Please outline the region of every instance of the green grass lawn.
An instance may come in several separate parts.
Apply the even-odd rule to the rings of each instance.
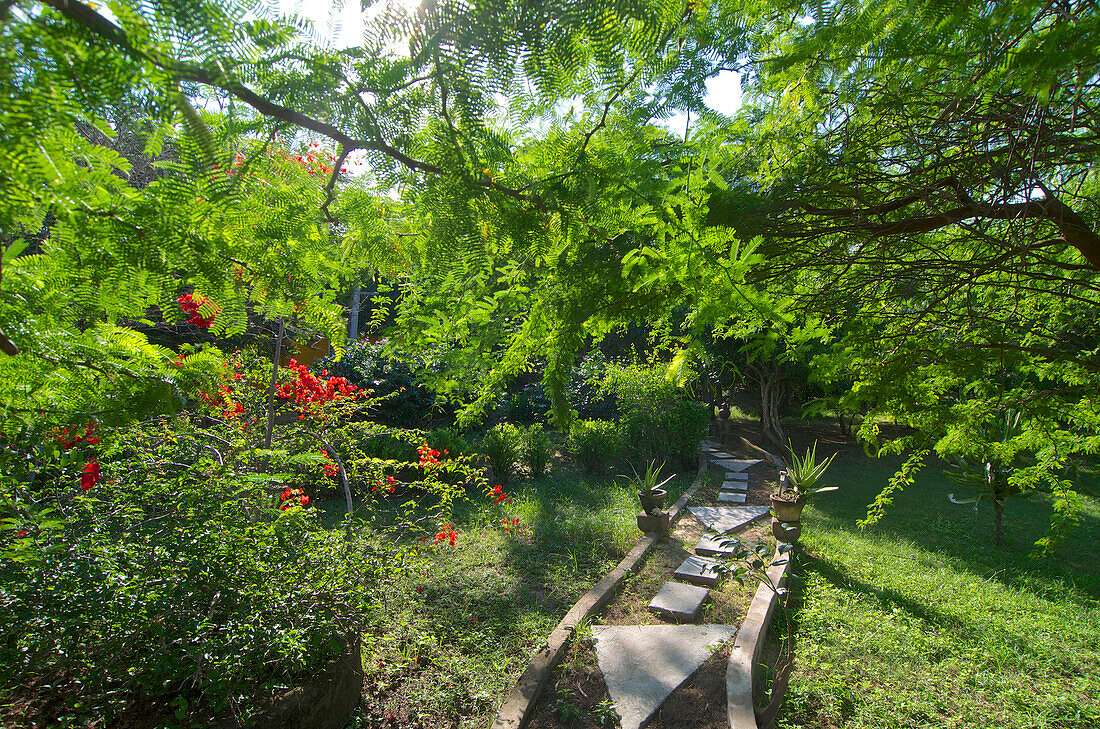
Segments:
[[[379,590],[377,621],[366,631],[365,661],[368,677],[365,701],[348,726],[484,727],[492,717],[493,712],[530,658],[575,601],[619,560],[640,535],[635,520],[638,507],[636,491],[607,478],[595,478],[561,469],[549,476],[508,486],[514,500],[504,510],[510,518],[520,518],[520,533],[503,531],[500,512],[483,498],[454,510],[453,524],[459,535],[456,546],[421,550],[422,561],[414,562],[406,573]],[[670,499],[674,499],[690,485],[691,478],[681,477],[669,484]],[[338,512],[339,504],[325,506]]]
[[[946,498],[953,486],[932,466],[919,474],[916,483],[897,497],[886,519],[862,532],[855,525],[896,464],[849,453],[835,462],[827,478],[841,487],[841,491],[821,495],[804,514],[803,548],[792,598],[796,665],[779,721],[779,727],[907,727],[1088,728],[1100,727],[1100,505],[1090,498],[1080,528],[1050,557],[1030,558],[1033,542],[1045,533],[1051,510],[1044,499],[1011,500],[1006,511],[1007,546],[994,547],[991,508],[953,505]]]

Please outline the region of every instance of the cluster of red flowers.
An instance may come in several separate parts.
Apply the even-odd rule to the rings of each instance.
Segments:
[[[393,493],[395,490],[396,482],[394,476],[390,475],[385,478],[385,480],[380,478],[376,485],[372,486],[371,491],[374,492],[382,488],[388,493]]]
[[[281,504],[280,509],[284,511],[294,506],[296,502],[303,507],[307,506],[310,502],[310,497],[300,488],[292,489],[286,488],[280,495],[280,500]]]
[[[448,542],[452,546],[456,545],[457,535],[450,525],[444,525],[435,537],[435,544],[441,544],[445,541]]]
[[[85,464],[81,476],[81,480],[80,485],[82,490],[87,491],[91,489],[101,478],[101,470],[100,465],[94,457]]]
[[[329,477],[334,477],[338,475],[340,470],[338,465],[332,462],[330,462],[322,465],[322,471],[324,476]],[[321,450],[320,453],[324,458],[329,459],[329,455],[326,450]]]
[[[517,526],[519,522],[519,518],[515,518],[510,521],[505,517],[502,524],[505,530],[510,532],[511,528]]]
[[[91,445],[95,445],[100,443],[100,439],[93,434],[97,426],[95,422],[88,422],[84,433],[70,438],[68,428],[63,428],[55,435],[55,439],[63,450],[69,450],[82,442]]]
[[[186,294],[176,298],[179,304],[181,309],[184,313],[189,315],[188,323],[201,328],[209,328],[215,319],[216,315],[207,318],[200,315],[199,310],[202,305],[208,301],[200,295]],[[216,311],[220,311],[220,307],[216,307]]]
[[[493,504],[501,504],[510,500],[510,496],[503,492],[503,488],[502,485],[497,485],[492,488]]]
[[[436,449],[432,449],[426,442],[418,448],[419,460],[419,466],[431,468],[440,465],[441,461],[439,459],[440,451]],[[445,448],[442,452],[445,456],[448,452]]]
[[[304,155],[294,155],[293,159],[304,167],[311,175],[315,175],[319,171],[325,174],[329,174],[333,171],[333,167],[325,164],[325,158],[329,163],[334,165],[336,158],[331,152],[320,149],[318,143],[309,143],[310,150]],[[341,167],[339,172],[344,173],[348,171],[346,167]],[[317,150],[316,153],[311,150]]]
[[[328,377],[328,369],[321,372],[322,379],[311,374],[305,365],[299,365],[295,359],[291,359],[287,367],[298,375],[294,383],[280,385],[275,395],[283,400],[292,399],[299,405],[300,414],[299,419],[303,419],[309,411],[311,404],[334,401],[344,397],[354,397],[358,389],[342,377]]]

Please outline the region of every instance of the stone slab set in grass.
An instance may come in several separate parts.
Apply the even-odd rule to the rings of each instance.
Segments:
[[[747,481],[724,481],[720,490],[723,492],[736,492],[743,493],[747,492],[748,486]]]
[[[701,537],[694,549],[695,553],[701,556],[710,557],[722,557],[732,555],[737,549],[738,542],[735,539],[718,535],[712,535],[708,534]]]
[[[703,605],[710,593],[710,589],[674,582],[666,582],[656,596],[652,599],[648,605],[649,610],[667,620],[682,622],[697,622]]]
[[[689,506],[688,511],[710,529],[719,533],[725,533],[742,527],[768,514],[770,510],[765,506]]]
[[[674,575],[678,580],[705,587],[714,587],[722,580],[721,562],[707,558],[694,555],[689,555],[679,567],[675,570]]]
[[[747,483],[749,477],[747,473],[735,472],[727,472],[723,477],[725,481],[738,481]]]
[[[729,641],[738,632],[734,626],[708,624],[699,626],[593,626],[592,630],[598,664],[603,675],[612,701],[621,719],[621,729],[638,729],[646,723],[670,694],[697,670],[713,653],[713,649]]]
[[[749,460],[733,459],[725,459],[717,460],[712,463],[729,471],[740,472],[745,471],[763,461],[759,459]]]
[[[717,500],[722,503],[732,503],[745,504],[748,495],[744,493],[737,493],[728,491],[724,491],[718,494]]]

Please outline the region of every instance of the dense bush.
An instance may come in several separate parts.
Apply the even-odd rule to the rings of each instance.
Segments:
[[[373,415],[377,420],[391,425],[404,426],[418,426],[430,417],[436,398],[417,378],[414,371],[416,364],[393,359],[384,354],[384,344],[360,340],[351,344],[339,360],[328,358],[318,363],[319,367],[327,368],[332,374],[344,377],[354,385],[370,392],[378,399]]]
[[[707,405],[685,400],[683,390],[667,379],[664,365],[608,365],[600,391],[609,394],[614,394],[620,415],[621,431],[633,456],[643,461],[657,460],[677,469],[693,468],[696,463],[698,444],[705,434],[710,417],[710,409]]]
[[[482,441],[482,452],[488,459],[495,478],[502,483],[508,482],[514,472],[516,463],[519,457],[522,443],[522,434],[518,428],[510,423],[505,422],[492,427],[485,435]]]
[[[450,457],[465,456],[473,454],[476,450],[467,437],[461,432],[454,428],[439,428],[429,432],[427,439],[430,445],[441,452],[446,451]]]
[[[584,419],[605,420],[613,418],[616,411],[615,398],[613,393],[602,390],[601,385],[605,378],[609,362],[598,348],[581,357],[566,386],[566,396],[572,408]]]
[[[362,622],[370,591],[386,567],[358,523],[349,520],[343,532],[319,528],[307,495],[296,488],[290,500],[280,474],[262,472],[229,458],[231,432],[215,434],[178,421],[129,430],[116,436],[117,450],[96,442],[98,457],[80,456],[97,464],[91,478],[86,465],[78,483],[61,460],[45,466],[34,486],[21,486],[3,511],[20,525],[13,552],[0,561],[0,677],[3,686],[35,686],[35,677],[64,679],[65,689],[50,697],[51,720],[64,725],[110,725],[130,705],[144,705],[152,711],[180,710],[195,720],[230,713],[246,716],[254,701],[291,686],[333,656]],[[27,513],[49,501],[58,507],[47,520],[27,519]],[[296,466],[320,475],[321,455],[312,452]]]
[[[581,420],[574,423],[569,432],[568,447],[579,465],[585,470],[591,473],[600,473],[605,471],[621,456],[623,449],[623,441],[617,424],[611,421],[596,420],[588,421]]]
[[[553,450],[548,436],[541,424],[534,424],[522,433],[521,456],[523,463],[529,468],[531,476],[536,478],[544,474],[553,454]]]
[[[699,443],[705,435],[712,409],[708,404],[685,400],[679,400],[667,405],[657,413],[645,414],[636,411],[623,416],[621,420],[622,432],[633,454],[643,462],[654,460],[667,463],[670,467],[679,470],[692,469],[697,465]]]
[[[505,401],[507,417],[511,420],[519,422],[538,422],[543,420],[551,408],[551,403],[541,382],[537,382],[522,386],[515,392],[511,392],[505,395]]]

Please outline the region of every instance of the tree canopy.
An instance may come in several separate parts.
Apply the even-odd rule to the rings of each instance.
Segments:
[[[0,358],[8,414],[99,408],[108,390],[141,391],[154,408],[180,374],[142,328],[179,323],[178,295],[198,293],[217,337],[242,332],[249,317],[291,316],[338,338],[334,291],[370,269],[399,290],[393,346],[428,356],[433,387],[463,405],[461,419],[477,419],[511,378],[537,367],[552,393],[556,423],[570,419],[564,384],[579,349],[626,323],[644,321],[681,372],[706,359],[706,342],[722,337],[742,342],[753,357],[798,358],[820,381],[846,382],[842,406],[867,411],[862,436],[877,444],[876,418],[889,415],[918,429],[891,448],[973,456],[987,446],[980,435],[1007,407],[1020,414],[1020,431],[1006,447],[1033,455],[1011,478],[1058,492],[1058,519],[1071,520],[1076,496],[1065,469],[1072,454],[1097,451],[1097,211],[1098,95],[1097,11],[1091,2],[795,2],[791,0],[631,0],[622,3],[426,2],[411,10],[395,3],[369,4],[362,43],[342,51],[310,44],[295,22],[270,16],[260,4],[219,2],[109,2],[102,8],[70,0],[0,3],[4,62],[0,182],[4,187],[0,332],[21,354]],[[746,103],[731,119],[706,105],[706,81],[724,70],[741,73]],[[135,159],[104,139],[134,139],[153,174],[135,183]],[[676,111],[690,115],[683,135],[660,123]],[[341,170],[361,157],[369,172],[353,176]]]

